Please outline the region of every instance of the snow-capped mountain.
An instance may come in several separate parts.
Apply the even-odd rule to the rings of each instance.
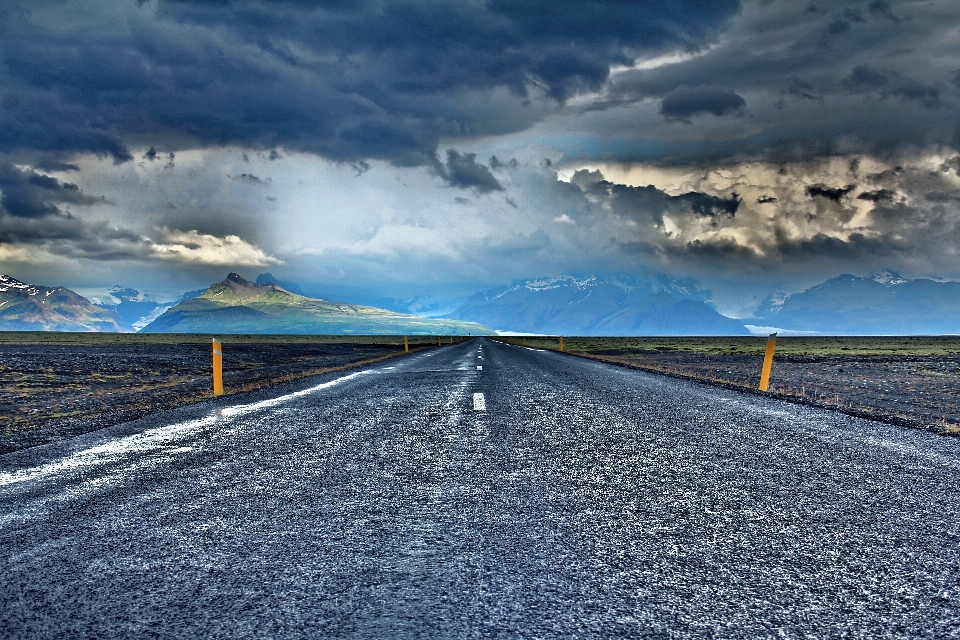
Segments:
[[[49,287],[24,283],[7,275],[0,275],[0,330],[13,331],[123,331],[122,320],[114,311],[98,307],[82,296],[71,290],[63,287]]]
[[[460,309],[445,317],[477,322],[502,331],[574,335],[747,335],[747,331],[741,323],[721,315],[704,303],[710,293],[691,280],[671,280],[663,276],[641,279],[625,275],[605,277],[566,275],[532,278],[474,294]]]
[[[762,303],[755,314],[756,324],[793,330],[810,331],[834,335],[936,335],[960,333],[960,282],[939,281],[928,279],[907,279],[892,271],[887,270],[864,277],[843,274],[801,292],[786,295],[774,294]]]

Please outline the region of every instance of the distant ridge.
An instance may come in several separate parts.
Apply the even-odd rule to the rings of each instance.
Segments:
[[[690,281],[673,281],[660,277],[653,284],[640,283],[628,277],[603,278],[596,276],[579,277],[564,275],[550,278],[532,278],[475,294],[460,309],[444,317],[475,321],[502,331],[572,335],[677,335],[751,335],[742,323],[718,313],[704,302],[707,293]]]
[[[293,282],[277,280],[273,275],[268,272],[268,273],[259,274],[254,282],[257,284],[268,284],[273,283],[292,293],[299,295],[305,295],[302,290],[299,284]]]
[[[96,306],[86,298],[67,288],[26,284],[8,275],[0,275],[0,331],[60,331],[93,332],[97,331],[116,332],[124,331],[123,322],[119,315],[112,310]]]
[[[214,284],[199,296],[181,302],[169,309],[141,331],[145,332],[222,333],[258,333],[424,335],[491,335],[493,331],[477,323],[425,318],[397,313],[378,308],[323,300],[295,294],[272,282],[256,283],[248,281],[235,273],[230,273],[224,281]]]
[[[933,335],[960,334],[960,282],[946,282],[927,279],[906,280],[894,271],[887,270],[864,277],[844,274],[798,293],[788,294],[780,292],[767,298],[754,314],[757,324],[785,329],[811,331],[833,335]]]

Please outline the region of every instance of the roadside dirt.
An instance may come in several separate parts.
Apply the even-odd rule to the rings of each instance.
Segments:
[[[0,454],[31,447],[139,418],[147,414],[211,398],[211,350],[209,342],[179,344],[30,344],[0,343]],[[233,344],[226,340],[223,361],[225,393],[229,395],[402,354],[404,349],[393,344],[376,344],[249,342]]]
[[[924,428],[951,435],[960,435],[960,358],[955,355],[788,355],[775,356],[768,393],[787,400],[843,411],[852,415],[882,420],[905,426]],[[630,352],[613,349],[575,352],[580,355],[657,373],[663,373],[756,393],[763,359],[761,354],[706,354],[690,352]]]

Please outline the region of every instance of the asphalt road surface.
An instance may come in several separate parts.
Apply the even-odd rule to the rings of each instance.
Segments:
[[[597,637],[960,637],[960,440],[630,370],[560,354],[476,339],[350,373],[334,375],[252,397],[175,412],[0,458],[0,638]]]

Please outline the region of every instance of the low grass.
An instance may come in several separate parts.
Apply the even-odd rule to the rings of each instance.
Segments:
[[[214,336],[224,343],[245,344],[351,344],[404,346],[404,335],[379,336],[375,335],[317,335],[277,334],[151,333],[60,332],[38,332],[0,331],[0,344],[74,345],[79,346],[181,344],[209,344]],[[408,336],[409,347],[437,346],[437,336]],[[442,336],[443,344],[449,344],[450,336]],[[461,341],[468,338],[454,337],[454,341]]]
[[[865,336],[861,337],[778,337],[776,347],[776,355],[839,356],[888,356],[892,357],[927,356],[960,356],[960,336]],[[763,355],[767,337],[564,337],[564,351],[591,353],[600,352],[618,352],[623,355],[675,352],[684,352],[707,355]],[[538,348],[559,349],[559,339],[552,337],[511,337],[498,339]]]

